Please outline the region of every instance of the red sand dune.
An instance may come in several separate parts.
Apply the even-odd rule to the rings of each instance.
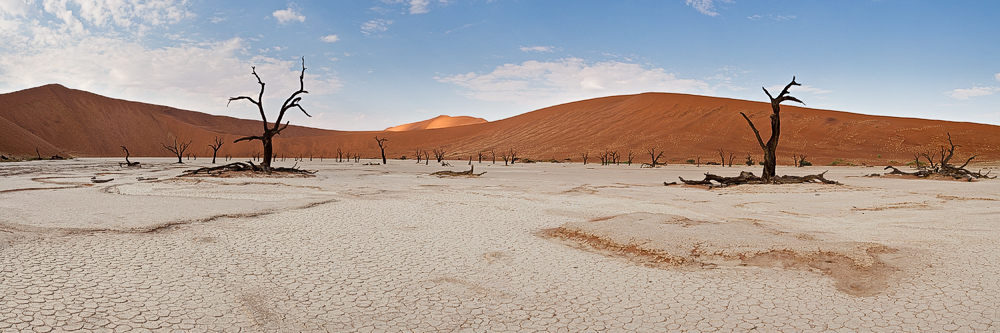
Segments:
[[[445,128],[483,123],[488,122],[484,119],[466,116],[453,117],[445,115],[442,115],[434,118],[418,122],[395,126],[385,129],[385,131],[395,132],[404,131]]]
[[[412,158],[417,150],[445,149],[448,159],[466,159],[480,151],[516,149],[519,157],[541,160],[569,158],[579,162],[581,152],[589,152],[593,162],[604,150],[616,150],[625,156],[630,149],[636,156],[634,163],[648,162],[647,148],[666,149],[665,156],[674,162],[701,157],[702,162],[717,161],[719,148],[736,154],[738,164],[749,152],[758,161],[762,155],[751,130],[738,112],[746,112],[768,139],[769,103],[679,94],[647,93],[636,95],[613,96],[558,105],[502,120],[443,128],[400,131],[335,131],[292,126],[275,139],[275,152],[280,157],[335,156],[337,148],[369,158],[379,155],[374,136],[389,138],[387,156],[394,158],[405,156]],[[34,156],[36,146],[43,156],[122,156],[120,145],[126,145],[134,156],[169,156],[160,144],[176,138],[195,141],[189,152],[201,157],[211,155],[210,143],[216,135],[227,141],[218,154],[246,157],[261,150],[260,142],[231,143],[233,139],[261,132],[261,122],[174,109],[169,107],[113,99],[55,84],[0,95],[0,153],[19,156]],[[793,154],[803,154],[815,164],[827,164],[839,159],[851,163],[885,164],[911,161],[913,153],[934,150],[946,142],[948,132],[960,146],[955,160],[978,154],[976,161],[1000,161],[1000,127],[982,124],[866,115],[798,107],[782,106],[782,134],[779,146],[779,163],[791,164]]]

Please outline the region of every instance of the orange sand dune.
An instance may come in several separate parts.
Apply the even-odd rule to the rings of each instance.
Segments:
[[[418,122],[395,126],[386,129],[385,131],[395,132],[404,131],[445,128],[483,123],[488,122],[484,119],[466,116],[453,117],[445,115],[442,115],[434,118]]]
[[[613,96],[563,104],[496,121],[433,129],[434,119],[409,125],[427,123],[427,129],[399,131],[335,131],[291,126],[275,140],[276,155],[288,157],[335,157],[337,149],[370,157],[379,155],[374,136],[388,137],[387,157],[414,156],[417,150],[445,149],[448,158],[467,158],[481,151],[516,149],[521,158],[581,161],[580,153],[588,152],[592,158],[605,150],[616,150],[624,156],[633,151],[636,163],[650,161],[644,151],[653,147],[664,150],[672,163],[701,157],[702,162],[718,161],[718,148],[736,154],[738,164],[749,152],[758,161],[762,155],[751,130],[738,112],[746,112],[768,139],[769,103],[680,94],[648,93],[636,95]],[[199,156],[211,155],[210,143],[216,135],[228,141],[218,154],[245,157],[262,150],[259,142],[231,143],[237,137],[260,134],[261,122],[174,109],[169,107],[113,99],[56,85],[46,86],[0,95],[0,153],[34,157],[37,146],[43,156],[56,154],[76,156],[122,156],[119,146],[126,145],[135,156],[169,156],[159,144],[176,138],[195,141],[189,152]],[[791,164],[793,154],[803,154],[815,164],[827,164],[837,160],[858,164],[897,164],[912,160],[912,153],[934,150],[946,142],[949,131],[959,147],[956,159],[978,154],[976,161],[1000,161],[1000,127],[982,124],[866,115],[783,105],[779,163]]]

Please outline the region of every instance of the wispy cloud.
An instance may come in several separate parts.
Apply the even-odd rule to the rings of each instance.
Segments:
[[[825,89],[818,88],[810,85],[802,85],[798,86],[793,86],[789,88],[789,93],[801,93],[817,95],[834,93],[832,92],[834,91]],[[784,89],[785,85],[775,85],[773,86],[765,87],[771,94],[776,96],[778,94]]]
[[[300,13],[290,5],[288,8],[281,10],[277,10],[272,13],[272,16],[277,19],[280,24],[286,24],[292,21],[305,22],[306,17]]]
[[[754,15],[746,17],[751,20],[762,20],[764,19],[776,21],[787,21],[798,18],[794,15],[780,15],[768,14],[763,16],[761,15]]]
[[[440,82],[454,84],[468,90],[463,94],[471,98],[488,101],[500,101],[537,106],[595,97],[656,91],[690,93],[704,93],[710,90],[708,84],[699,80],[679,78],[661,68],[645,68],[638,64],[613,61],[591,63],[579,58],[567,58],[549,62],[529,61],[518,64],[504,64],[485,74],[471,73],[446,76],[434,78]]]
[[[410,14],[421,14],[429,12],[428,8],[427,8],[430,3],[430,0],[411,0],[409,4],[410,4],[410,11],[409,9]]]
[[[552,46],[522,46],[521,45],[520,50],[524,52],[538,52],[549,53],[554,52],[554,50]]]
[[[394,22],[392,20],[380,19],[375,19],[364,23],[361,26],[361,31],[364,35],[369,36],[375,36],[379,34],[388,30],[388,26]]]
[[[954,99],[963,100],[967,100],[973,97],[993,95],[995,93],[1000,92],[1000,87],[991,86],[981,87],[975,86],[968,89],[955,89],[944,93]],[[997,81],[1000,81],[1000,73],[994,74],[994,77]]]
[[[719,15],[719,13],[715,11],[715,0],[686,0],[686,4],[691,7],[703,14],[714,17]],[[719,2],[728,3],[732,3],[732,0],[718,0]]]
[[[946,95],[959,100],[967,100],[973,97],[984,96],[992,95],[997,92],[1000,92],[1000,87],[975,87],[967,89],[957,89],[947,92]]]
[[[320,40],[327,43],[332,43],[336,42],[340,40],[339,36],[335,35],[336,34],[332,34],[330,35],[322,36]]]
[[[409,14],[422,14],[427,13],[431,10],[429,8],[431,1],[429,0],[381,0],[381,2],[386,4],[393,5],[398,5],[402,4],[408,6],[408,10]],[[447,4],[449,0],[438,0],[439,3],[443,4]],[[375,7],[371,9],[381,12],[383,8]]]
[[[187,1],[158,1],[144,5],[132,5],[132,1],[52,1],[27,1],[26,17],[17,17],[20,29],[0,32],[0,74],[0,89],[21,89],[52,83],[56,83],[109,96],[204,111],[225,111],[225,97],[255,92],[256,84],[250,73],[250,66],[257,66],[257,71],[267,80],[269,91],[293,91],[298,88],[299,61],[272,57],[262,54],[249,56],[251,48],[247,40],[236,38],[218,41],[197,39],[174,33],[171,25],[179,24],[195,16],[187,12]],[[336,92],[343,85],[337,77],[323,75],[321,71],[314,71],[306,75],[307,84],[315,95]],[[141,38],[147,29],[157,29],[167,39],[152,44]],[[4,14],[10,12],[9,1],[0,0]],[[8,43],[14,43],[18,46],[8,47]]]

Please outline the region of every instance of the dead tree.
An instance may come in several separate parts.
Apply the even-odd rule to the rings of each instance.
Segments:
[[[720,164],[721,166],[725,166],[726,163],[725,154],[724,150],[721,148],[717,150],[717,151],[720,157]]]
[[[306,68],[304,64],[304,57],[302,57],[302,70],[299,78],[300,88],[289,96],[282,105],[273,126],[269,125],[263,106],[263,97],[265,84],[256,72],[254,67],[252,67],[252,73],[257,79],[260,89],[257,99],[247,96],[230,97],[227,105],[233,101],[245,99],[256,105],[262,118],[263,128],[263,134],[255,136],[247,136],[236,140],[233,142],[260,140],[263,146],[263,160],[260,167],[265,173],[270,173],[273,156],[273,137],[288,127],[289,122],[287,122],[281,127],[281,122],[286,111],[293,108],[297,108],[302,111],[305,115],[311,117],[299,103],[302,98],[298,95],[309,93],[304,88],[304,75]]]
[[[508,161],[510,157],[507,153],[501,152],[501,158],[503,159],[505,167],[506,166],[508,165]]]
[[[222,139],[217,136],[214,139],[214,143],[209,145],[213,150],[213,155],[212,164],[216,164],[216,158],[218,150],[219,150],[224,143]]]
[[[629,150],[628,153],[626,162],[630,167],[634,159],[635,155],[632,150]]]
[[[747,155],[744,163],[748,166],[752,166],[754,165],[754,161],[751,154],[749,152]]]
[[[733,153],[729,153],[729,160],[728,167],[732,167],[734,159],[735,159],[736,155]]]
[[[484,156],[484,151],[479,151],[478,154],[478,163],[481,164]]]
[[[689,185],[709,185],[709,187],[743,184],[779,184],[820,182],[826,184],[840,184],[831,180],[824,179],[825,172],[817,175],[795,176],[775,176],[776,161],[775,154],[780,133],[780,103],[784,101],[793,101],[803,103],[798,99],[788,95],[788,89],[796,84],[794,76],[792,81],[784,88],[777,98],[773,97],[765,88],[764,90],[771,100],[772,112],[771,117],[771,136],[766,145],[762,139],[758,130],[746,114],[742,112],[740,113],[748,123],[753,131],[759,144],[765,153],[763,175],[759,177],[744,171],[737,177],[723,177],[706,173],[704,180],[686,180],[679,177],[682,182]],[[748,154],[746,164],[753,165],[752,156]],[[665,185],[677,184],[664,182]]]
[[[492,164],[496,164],[496,156],[495,149],[491,149],[490,151],[492,159]]]
[[[420,149],[416,149],[415,151],[416,159],[417,160],[416,163],[419,164],[422,160],[422,152]]]
[[[762,139],[758,130],[753,123],[745,113],[741,112],[740,113],[748,123],[753,131],[760,146],[764,151],[764,166],[761,177],[766,182],[771,180],[776,175],[775,171],[776,165],[776,151],[778,144],[780,133],[780,103],[786,101],[791,101],[806,104],[795,97],[790,96],[788,91],[791,86],[799,86],[800,84],[795,81],[794,75],[793,80],[786,86],[776,98],[769,93],[766,88],[762,88],[768,96],[771,102],[772,114],[770,115],[771,125],[771,134],[769,139],[766,144]]]
[[[436,147],[433,151],[435,158],[438,163],[441,163],[444,158],[445,152],[445,150],[443,149],[437,149]]]
[[[589,154],[585,152],[583,153],[581,153],[582,161],[583,159],[583,164],[586,165],[588,161],[589,157]]]
[[[793,165],[796,167],[801,167],[813,165],[810,162],[806,161],[806,157],[805,155],[793,154]]]
[[[161,144],[163,147],[172,153],[177,157],[177,164],[183,164],[182,158],[186,149],[188,148],[193,141],[190,141],[186,143],[178,143],[174,137],[172,146],[168,146],[162,143]]]
[[[651,162],[647,164],[647,162],[640,166],[647,166],[651,168],[655,168],[656,166],[662,164],[659,159],[663,158],[663,151],[657,152],[656,153],[656,148],[650,148],[646,150],[648,151],[647,152],[651,157]]]
[[[124,151],[126,155],[125,158],[125,163],[119,163],[120,167],[138,167],[140,166],[140,162],[130,162],[129,157],[130,155],[128,150],[125,146],[121,146],[121,147]]]
[[[508,153],[509,153],[510,163],[511,165],[515,164],[515,162],[517,159],[517,153],[515,149],[513,148],[509,148]]]
[[[915,176],[925,178],[933,175],[937,175],[972,181],[973,179],[990,178],[989,173],[973,172],[966,169],[966,167],[977,155],[970,156],[961,166],[955,166],[949,162],[954,156],[955,150],[961,145],[955,145],[952,140],[950,133],[948,133],[948,147],[941,145],[938,154],[928,151],[919,155],[915,154],[918,171],[911,173],[904,172],[892,166],[887,166],[884,170],[894,170],[888,174],[898,174]],[[928,161],[928,166],[920,166],[919,156],[925,157]]]
[[[378,136],[375,136],[375,140],[376,140],[381,151],[382,163],[383,165],[387,164],[386,156],[385,154],[385,150],[387,138],[378,138]]]

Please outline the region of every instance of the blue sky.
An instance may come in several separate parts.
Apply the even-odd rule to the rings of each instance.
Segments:
[[[294,114],[289,119],[295,124],[342,130],[375,130],[445,114],[482,117],[494,121],[548,106],[595,97],[646,92],[673,92],[765,101],[761,86],[779,89],[795,75],[803,86],[792,92],[810,107],[873,114],[1000,124],[1000,1],[843,0],[835,1],[670,0],[649,1],[401,0],[315,1],[100,0],[0,0],[0,94],[54,82],[108,96],[250,119],[257,116],[249,102],[226,106],[227,97],[256,93],[257,86],[249,70],[253,65],[267,84],[265,107],[272,113],[297,86],[300,56],[306,57],[306,95],[301,104],[315,117]]]

